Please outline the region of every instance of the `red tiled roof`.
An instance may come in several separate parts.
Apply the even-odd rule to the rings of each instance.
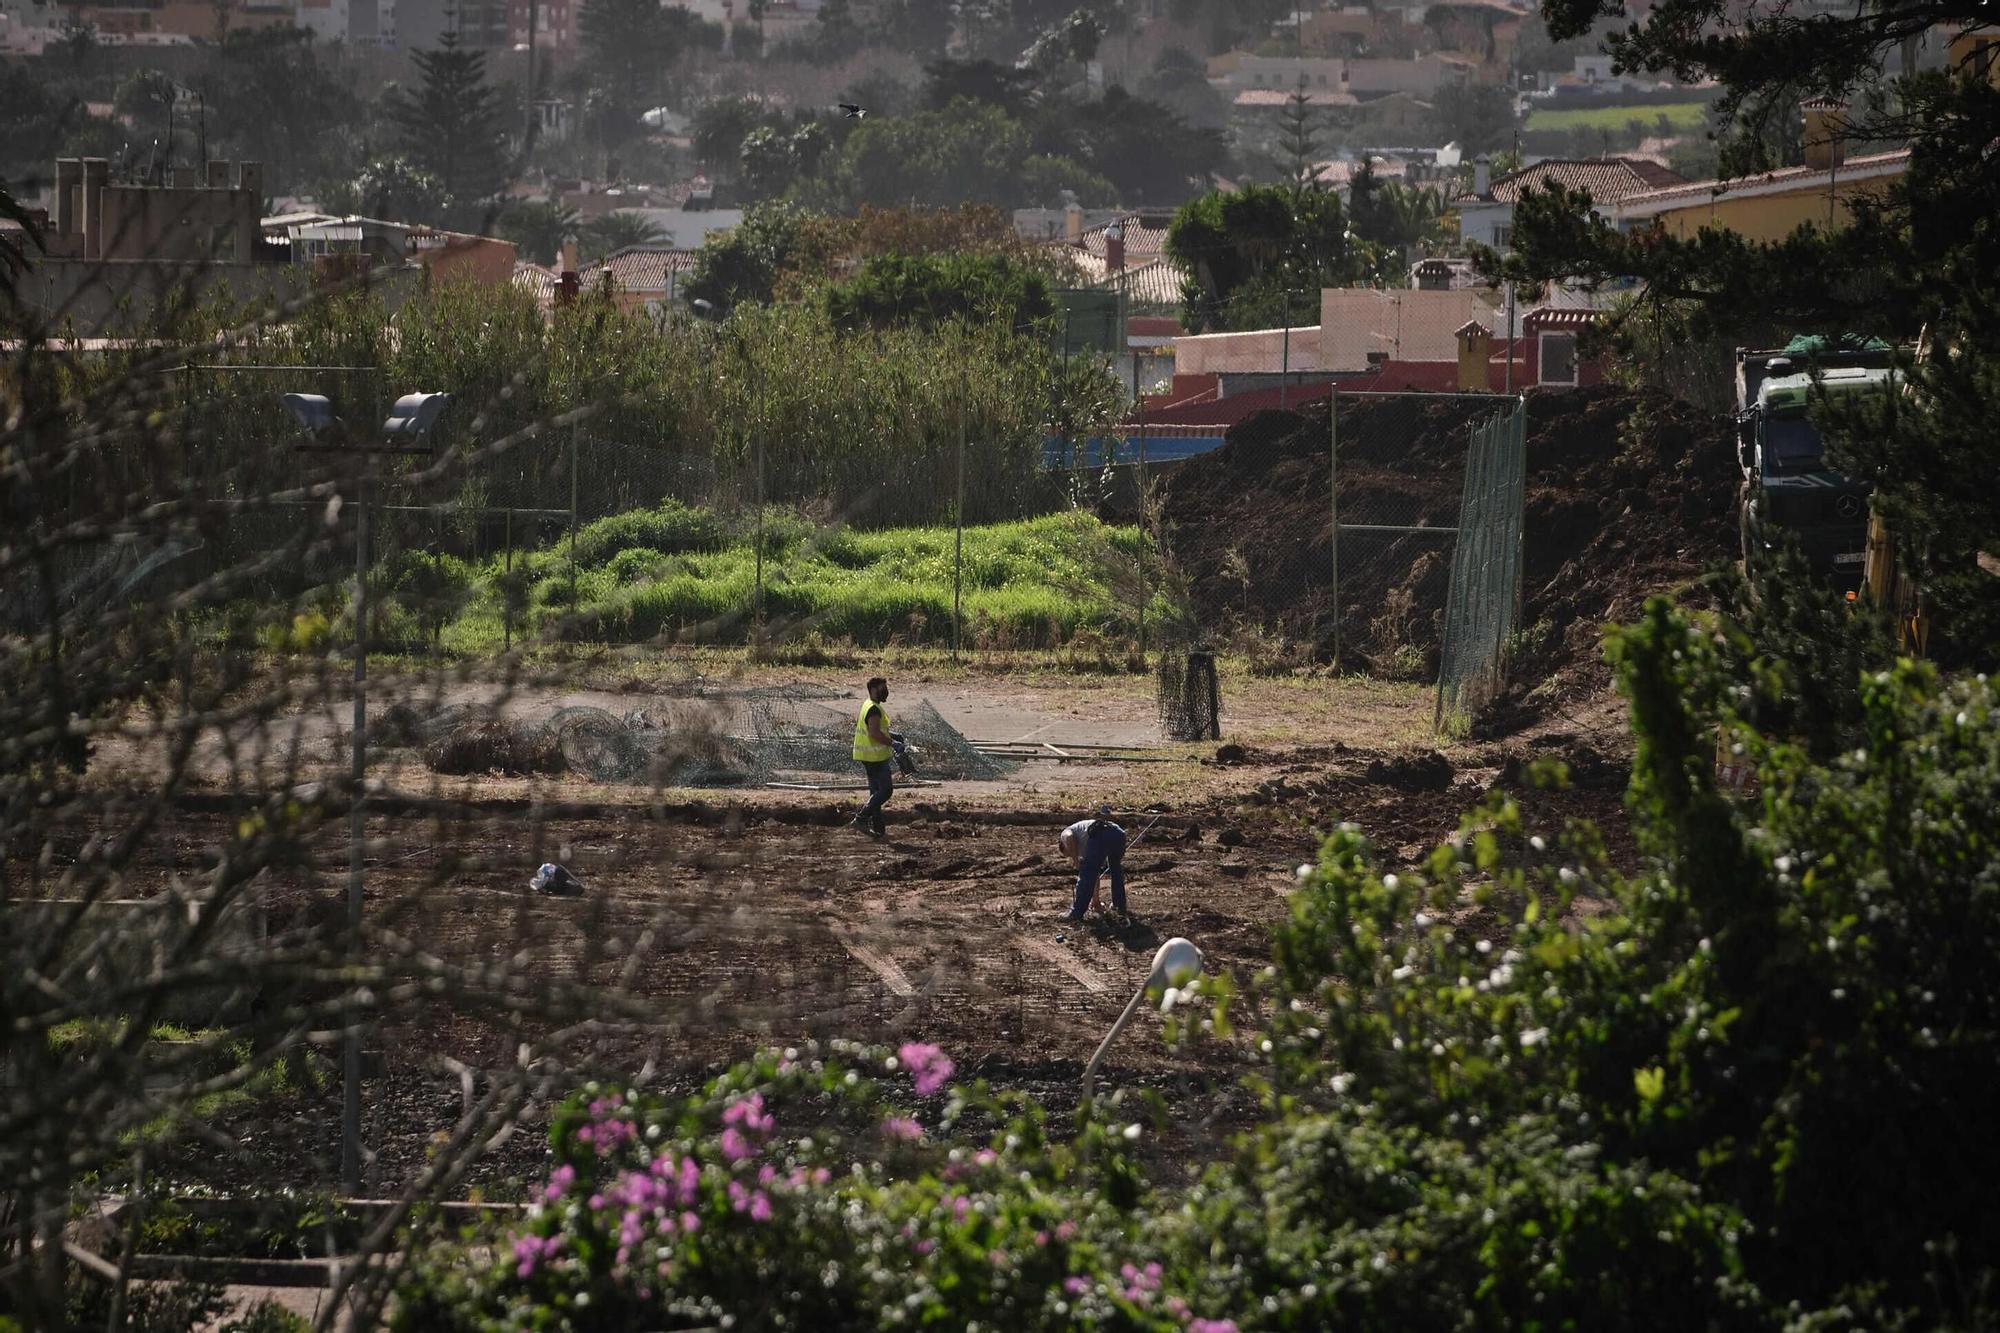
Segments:
[[[1180,305],[1182,298],[1184,275],[1180,269],[1168,261],[1160,259],[1128,267],[1122,275],[1122,286],[1131,302],[1141,305]],[[1116,290],[1121,287],[1121,274],[1108,271],[1099,282],[1100,286]]]
[[[633,294],[668,291],[670,274],[685,272],[693,267],[696,255],[694,251],[633,246],[622,249],[584,268],[579,275],[579,286],[586,291],[597,290],[609,273],[612,284],[618,289]]]
[[[1749,192],[1782,192],[1786,186],[1816,183],[1832,176],[1841,181],[1895,175],[1907,169],[1910,154],[1908,148],[1888,152],[1850,157],[1834,170],[1804,166],[1796,166],[1735,178],[1673,183],[1626,196],[1617,202],[1624,208],[1669,205]]]
[[[1157,226],[1149,226],[1140,214],[1128,214],[1122,217],[1124,246],[1128,264],[1159,255],[1165,250],[1169,218],[1161,217]],[[1084,252],[1101,260],[1106,256],[1107,246],[1106,228],[1114,224],[1106,224],[1084,230],[1079,243]]]
[[[552,269],[527,261],[516,261],[512,279],[514,285],[532,295],[540,306],[547,307],[553,303],[558,276]]]
[[[1546,182],[1554,181],[1567,189],[1587,191],[1595,204],[1613,203],[1639,193],[1686,184],[1686,178],[1654,162],[1638,158],[1617,157],[1598,159],[1550,159],[1491,181],[1489,191],[1483,196],[1469,192],[1458,197],[1460,202],[1517,202],[1528,188],[1542,188]]]

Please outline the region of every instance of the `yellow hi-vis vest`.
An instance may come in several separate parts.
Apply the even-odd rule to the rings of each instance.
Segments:
[[[893,758],[894,752],[890,744],[876,744],[869,735],[867,721],[870,711],[874,709],[881,709],[881,731],[886,735],[890,728],[890,719],[884,704],[878,704],[871,699],[864,704],[857,720],[852,753],[854,759],[859,762],[886,762]]]

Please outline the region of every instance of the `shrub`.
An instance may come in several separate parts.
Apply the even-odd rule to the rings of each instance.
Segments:
[[[646,582],[658,577],[670,567],[669,559],[657,550],[646,548],[629,548],[619,552],[608,561],[606,567],[613,581],[620,586]]]
[[[729,539],[728,525],[711,509],[692,507],[668,498],[654,508],[637,510],[597,519],[577,530],[576,559],[587,568],[603,564],[622,552],[643,550],[669,554],[720,549]]]

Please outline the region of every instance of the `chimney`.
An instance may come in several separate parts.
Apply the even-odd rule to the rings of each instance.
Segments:
[[[1480,198],[1490,197],[1491,185],[1491,166],[1490,157],[1482,152],[1475,160],[1474,171],[1473,193]]]
[[[1122,220],[1108,226],[1105,231],[1107,272],[1118,273],[1123,271],[1125,264],[1125,255],[1123,235],[1123,224]]]
[[[91,259],[102,258],[104,193],[109,177],[109,160],[101,158],[84,158],[81,162],[82,177],[80,187],[81,202],[80,215],[80,227],[83,237],[82,257]]]
[[[206,187],[212,189],[228,189],[230,164],[225,160],[211,160],[206,163]]]
[[[559,307],[573,305],[578,298],[580,287],[579,274],[574,270],[567,269],[559,274],[555,292],[555,304]]]
[[[573,274],[579,271],[577,240],[572,236],[565,236],[561,242],[558,263],[558,272],[568,274]]]
[[[1082,238],[1083,222],[1082,210],[1077,204],[1071,203],[1064,207],[1065,240],[1072,244],[1080,243]]]
[[[54,232],[65,236],[81,232],[80,211],[81,207],[80,190],[82,179],[81,163],[78,158],[57,159],[56,168],[55,219]]]
[[[1816,171],[1833,171],[1845,161],[1846,105],[1840,101],[1824,98],[1808,100],[1802,104],[1804,120],[1803,146],[1806,166]]]
[[[1470,320],[1455,331],[1458,357],[1457,386],[1460,392],[1491,392],[1490,367],[1492,334],[1490,330],[1478,320]]]

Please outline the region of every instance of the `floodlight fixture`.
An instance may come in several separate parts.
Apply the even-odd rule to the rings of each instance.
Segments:
[[[332,401],[324,395],[295,393],[281,394],[281,403],[307,433],[316,435],[335,427],[336,421]]]
[[[383,426],[384,434],[393,439],[420,439],[428,434],[452,399],[449,393],[414,393],[398,398]]]

